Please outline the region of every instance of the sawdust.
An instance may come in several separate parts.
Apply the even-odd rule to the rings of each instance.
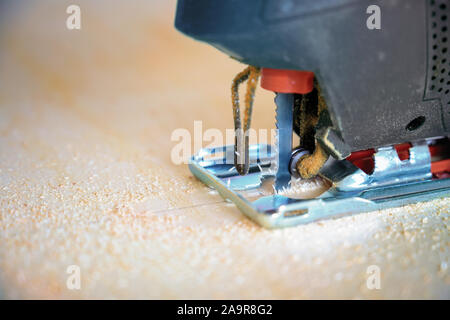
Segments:
[[[57,27],[65,10],[60,3],[40,1],[30,5],[8,28],[11,41],[2,48],[0,62],[0,207],[0,296],[7,298],[342,298],[450,298],[449,251],[449,199],[440,199],[415,205],[320,222],[290,229],[269,231],[258,227],[247,219],[232,205],[226,203],[193,178],[185,166],[176,166],[170,163],[170,132],[175,127],[185,127],[195,119],[203,119],[207,125],[224,128],[230,125],[226,88],[229,78],[240,66],[214,50],[183,38],[172,29],[174,1],[168,11],[158,11],[146,0],[135,7],[117,3],[106,7],[91,1],[79,1],[86,18],[86,32],[69,36],[66,30]],[[268,127],[273,123],[272,96],[268,95],[262,102],[256,126]],[[366,285],[367,267],[376,264],[381,270],[381,290],[369,290]],[[66,285],[68,266],[76,264],[81,268],[81,290],[69,290]],[[60,79],[65,85],[57,85],[48,79]],[[209,62],[218,70],[211,76]],[[208,78],[207,90],[199,90]],[[95,64],[97,55],[104,61],[100,64]]]
[[[327,112],[327,106],[319,85],[317,79],[314,80],[314,90],[309,94],[303,96],[301,103],[300,112],[296,120],[299,126],[300,146],[309,150],[310,145],[314,144],[314,148],[312,154],[308,154],[300,158],[296,165],[297,171],[302,178],[309,179],[317,175],[319,171],[325,163],[329,156],[325,151],[322,146],[318,143],[314,137],[315,131],[314,129],[317,124],[322,113]],[[310,95],[316,95],[313,97]]]
[[[314,198],[318,196],[330,188],[330,183],[326,180],[318,176],[310,179],[292,179],[290,186],[286,189],[279,192],[278,193],[285,196],[296,199],[309,199]]]

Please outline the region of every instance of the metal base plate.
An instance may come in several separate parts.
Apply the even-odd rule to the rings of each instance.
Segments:
[[[234,167],[234,146],[228,146],[213,148],[203,149],[190,160],[189,167],[192,173],[205,184],[217,190],[223,198],[234,203],[245,215],[262,226],[268,228],[276,228],[289,227],[328,218],[350,214],[354,214],[401,206],[442,197],[450,197],[450,179],[433,180],[430,176],[421,176],[414,170],[415,179],[408,179],[409,175],[404,169],[398,177],[389,176],[388,183],[380,183],[380,173],[374,172],[373,176],[362,173],[356,169],[346,160],[339,161],[333,160],[330,164],[325,166],[324,176],[332,182],[330,189],[316,198],[303,200],[295,199],[278,194],[274,191],[268,195],[267,188],[262,190],[263,183],[270,182],[275,173],[273,169],[276,156],[271,146],[260,144],[250,146],[250,170],[248,175],[240,176]],[[348,175],[343,178],[341,174],[338,179],[327,177],[326,171],[332,168],[343,168],[341,172]],[[352,184],[342,185],[347,179],[356,177],[361,180],[357,186],[352,179]],[[396,162],[395,155],[391,154],[394,158],[389,163]],[[417,158],[412,157],[411,162],[417,162]],[[416,151],[420,151],[420,144]],[[406,163],[400,163],[403,167]],[[411,148],[413,154],[415,149]]]

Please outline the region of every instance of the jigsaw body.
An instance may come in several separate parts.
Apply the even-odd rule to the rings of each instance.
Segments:
[[[261,146],[242,146],[237,138],[235,150],[243,150],[247,158],[242,159],[248,165],[244,170],[235,163],[241,176],[227,176],[216,166],[202,162],[202,156],[193,157],[190,170],[206,183],[216,188],[227,179],[247,179],[236,184],[250,189],[260,185],[271,173],[252,171],[256,164],[260,167],[276,161],[274,187],[278,191],[289,186],[291,176],[307,178],[317,174],[329,181],[332,188],[317,199],[298,201],[275,194],[244,205],[239,199],[233,200],[245,214],[264,225],[271,227],[291,225],[341,213],[366,211],[387,206],[395,206],[449,194],[450,150],[448,137],[450,133],[450,70],[449,35],[450,5],[447,0],[399,1],[382,0],[374,1],[340,0],[265,0],[243,1],[179,0],[175,24],[180,31],[196,39],[207,42],[235,59],[260,69],[261,86],[276,93],[278,139],[277,146],[260,153]],[[381,20],[380,29],[369,28],[367,20],[374,5],[380,9]],[[294,149],[292,145],[292,130],[300,136],[300,145]],[[229,186],[222,194],[227,199],[240,188]],[[328,210],[326,215],[318,211]],[[250,157],[257,150],[257,156]]]

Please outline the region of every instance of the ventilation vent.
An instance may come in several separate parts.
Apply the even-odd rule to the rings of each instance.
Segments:
[[[429,16],[428,21],[429,26],[428,33],[428,43],[429,47],[428,52],[428,72],[427,87],[425,97],[427,99],[440,99],[443,106],[444,112],[449,113],[450,109],[450,41],[449,37],[450,3],[448,0],[429,0],[428,5],[428,12]]]

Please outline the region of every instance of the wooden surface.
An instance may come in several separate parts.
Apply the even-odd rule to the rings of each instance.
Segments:
[[[213,48],[184,37],[173,29],[175,1],[77,1],[82,10],[82,31],[68,31],[65,26],[67,1],[10,1],[0,3],[0,281],[0,297],[10,298],[450,298],[448,198],[407,207],[369,213],[282,230],[266,231],[249,221],[232,205],[228,204],[193,178],[185,165],[174,165],[169,155],[175,143],[169,138],[175,128],[193,130],[194,120],[203,120],[203,128],[232,128],[229,88],[232,77],[244,67]],[[259,89],[257,93],[253,127],[271,129],[274,122],[272,94]],[[81,272],[81,290],[69,290],[66,286],[68,265],[79,265]],[[366,285],[369,265],[377,265],[381,271],[381,290],[369,290]]]

